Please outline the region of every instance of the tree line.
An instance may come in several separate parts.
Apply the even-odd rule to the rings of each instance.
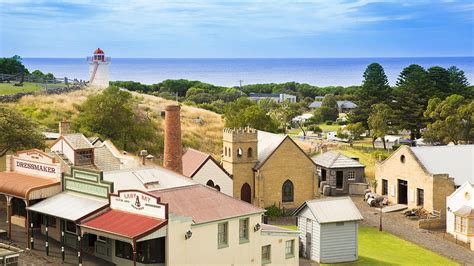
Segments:
[[[51,73],[43,73],[42,71],[38,70],[31,72],[23,65],[21,57],[17,55],[14,56],[9,58],[5,57],[4,58],[0,58],[0,74],[17,75],[22,73],[26,76],[32,76],[37,78],[41,78],[47,80],[52,80],[56,77]]]

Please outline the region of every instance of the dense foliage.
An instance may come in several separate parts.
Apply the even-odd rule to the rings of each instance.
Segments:
[[[84,103],[77,107],[79,112],[78,116],[73,119],[72,124],[74,129],[89,136],[94,135],[98,135],[103,138],[112,140],[119,148],[129,151],[138,151],[142,149],[148,149],[152,154],[162,150],[162,136],[157,135],[157,126],[148,115],[147,110],[140,110],[137,103],[129,92],[121,90],[116,87],[109,87],[100,94],[88,97]]]
[[[44,137],[35,124],[21,113],[10,107],[0,106],[0,157],[4,156],[7,152],[35,148],[45,148]]]

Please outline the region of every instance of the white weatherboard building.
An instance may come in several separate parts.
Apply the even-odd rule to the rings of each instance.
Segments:
[[[319,263],[338,263],[354,261],[358,260],[358,222],[363,218],[356,206],[349,197],[336,197],[307,201],[294,211],[294,215],[298,216],[298,231],[301,232],[300,239],[304,257],[315,261]]]
[[[471,182],[467,181],[457,189],[457,190],[447,197],[447,232],[454,236],[456,239],[470,244],[471,250],[474,250],[474,186]]]
[[[97,48],[94,52],[93,56],[87,58],[89,65],[89,79],[90,85],[98,87],[105,88],[109,86],[109,67],[110,57],[105,57],[104,51],[99,48]]]

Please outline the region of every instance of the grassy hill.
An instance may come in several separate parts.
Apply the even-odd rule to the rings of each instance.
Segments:
[[[37,123],[42,126],[44,131],[57,131],[59,121],[64,118],[70,119],[78,112],[74,106],[85,101],[88,96],[96,94],[101,91],[94,88],[87,88],[82,90],[56,95],[37,95],[25,96],[15,103],[9,103],[8,105],[21,111]],[[220,115],[206,110],[188,106],[182,106],[182,122],[183,142],[184,146],[191,147],[210,153],[219,159],[222,147],[222,133],[223,123]],[[132,93],[139,103],[139,108],[146,110],[153,119],[162,124],[161,112],[164,111],[164,107],[175,102],[149,95],[141,94],[133,92]]]
[[[0,96],[2,95],[6,95],[13,94],[21,92],[31,92],[36,91],[42,89],[42,85],[37,83],[26,82],[21,86],[15,86],[13,85],[17,82],[14,82],[10,83],[0,83]]]

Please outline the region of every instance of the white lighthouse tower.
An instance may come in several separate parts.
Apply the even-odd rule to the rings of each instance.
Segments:
[[[89,81],[90,85],[98,87],[105,88],[109,86],[109,67],[110,57],[105,57],[103,50],[97,48],[94,52],[93,57],[87,57],[87,61],[89,62]]]

